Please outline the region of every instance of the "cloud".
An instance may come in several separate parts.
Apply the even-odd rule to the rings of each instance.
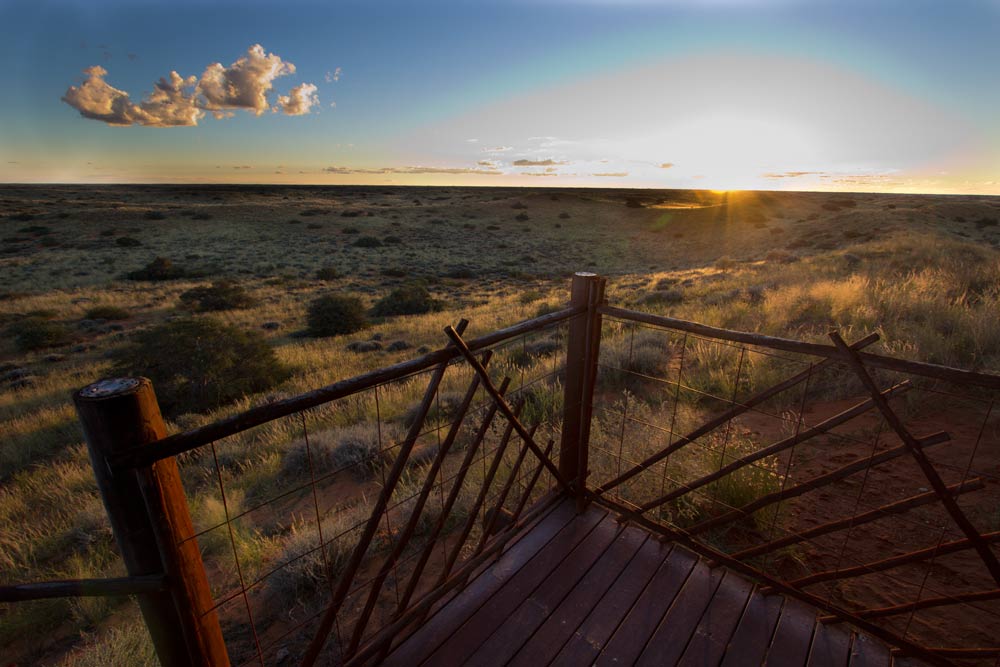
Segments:
[[[594,173],[590,175],[596,177],[621,178],[629,176],[628,172],[605,172],[603,173]]]
[[[61,99],[77,110],[83,117],[101,121],[116,126],[141,125],[158,127],[193,126],[205,114],[195,103],[194,94],[185,90],[195,85],[195,77],[183,78],[175,72],[171,72],[169,79],[161,78],[150,95],[140,105],[132,102],[128,93],[113,87],[104,80],[107,70],[99,66],[93,66],[83,71],[88,77],[80,87],[71,86]]]
[[[489,160],[481,160],[476,163],[480,166],[492,168],[496,168],[498,165],[497,163]]]
[[[664,169],[669,169],[675,167],[674,163],[668,162],[666,162],[659,165],[659,168]]]
[[[545,177],[558,176],[559,174],[551,172],[545,171],[547,172],[528,172],[521,174],[525,176],[540,177]]]
[[[280,56],[273,54],[267,54],[260,44],[255,44],[248,49],[247,54],[227,67],[217,62],[208,66],[199,81],[197,92],[203,98],[205,108],[211,110],[223,110],[244,109],[261,115],[270,109],[266,95],[272,90],[274,78],[295,73],[295,65],[282,60]]]
[[[509,146],[499,146],[495,147],[489,148],[484,148],[483,151],[485,153],[498,153],[507,152],[513,150],[513,148]]]
[[[543,166],[564,165],[568,163],[564,161],[556,161],[551,159],[537,160],[520,159],[513,162],[513,166]]]
[[[804,176],[810,176],[814,175],[823,177],[827,177],[826,172],[816,171],[785,171],[787,172],[773,173],[762,173],[762,177],[768,179],[796,178]]]
[[[459,167],[435,167],[419,166],[387,167],[379,169],[333,166],[322,169],[325,173],[342,174],[453,174],[500,175],[503,173],[493,167],[487,169]]]
[[[342,72],[342,67],[336,67],[333,72],[327,71],[324,77],[326,83],[338,82]]]
[[[296,116],[308,114],[313,106],[319,106],[319,99],[317,93],[318,89],[316,85],[309,83],[304,83],[292,88],[288,96],[279,96],[277,106],[286,115]]]
[[[104,81],[108,71],[99,65],[83,70],[87,78],[80,86],[70,86],[61,99],[79,112],[83,117],[101,121],[114,126],[136,125],[158,127],[195,126],[208,110],[218,119],[232,117],[237,110],[244,109],[259,116],[269,111],[281,111],[288,115],[305,115],[318,103],[315,84],[304,83],[291,89],[288,95],[279,97],[276,106],[272,107],[267,100],[275,78],[295,73],[295,66],[274,54],[267,54],[261,45],[257,44],[250,47],[245,55],[226,68],[220,63],[209,64],[199,80],[196,76],[183,77],[174,71],[154,84],[154,90],[138,104],[133,102],[128,92],[116,88]]]

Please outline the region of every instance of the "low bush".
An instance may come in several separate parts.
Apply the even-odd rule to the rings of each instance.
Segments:
[[[400,315],[420,314],[430,312],[436,312],[443,309],[443,303],[433,298],[425,286],[415,283],[397,288],[388,295],[376,302],[371,311],[374,316],[380,317]]]
[[[117,246],[122,247],[137,247],[142,245],[141,241],[137,239],[130,237],[124,236],[116,239],[115,242]]]
[[[11,324],[8,328],[8,333],[13,337],[16,348],[22,352],[27,352],[59,346],[69,343],[71,339],[71,334],[68,328],[63,324],[52,320],[44,316],[35,315],[26,317]]]
[[[132,316],[127,309],[118,306],[102,305],[98,305],[87,310],[84,318],[94,320],[98,319],[107,320],[127,320]]]
[[[371,236],[361,236],[352,244],[354,247],[367,248],[373,248],[382,247],[383,243],[378,238]]]
[[[320,280],[334,280],[340,278],[341,276],[340,272],[334,267],[329,266],[321,268],[316,271],[316,278]]]
[[[180,300],[185,306],[198,312],[208,312],[252,308],[257,302],[243,287],[230,281],[216,281],[212,285],[194,288],[181,293]]]
[[[144,267],[127,273],[126,277],[131,280],[142,281],[163,281],[180,279],[188,275],[183,269],[173,264],[172,260],[162,257],[157,257]]]
[[[172,321],[140,332],[134,336],[130,344],[115,353],[115,374],[142,375],[152,380],[162,410],[169,417],[192,412],[207,412],[247,395],[272,388],[288,378],[291,372],[280,363],[271,348],[260,334],[225,325],[214,320],[202,318],[190,318]]]
[[[359,297],[340,295],[323,295],[310,303],[307,314],[308,334],[314,337],[324,337],[352,333],[366,327],[368,323],[363,304]]]

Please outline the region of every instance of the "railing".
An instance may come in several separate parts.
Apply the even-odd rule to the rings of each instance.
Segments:
[[[727,330],[605,306],[601,357],[590,448],[592,467],[588,496],[666,539],[680,541],[708,558],[766,584],[767,589],[795,596],[826,611],[825,622],[847,621],[932,664],[971,660],[993,665],[1000,656],[995,634],[1000,622],[1000,568],[994,546],[1000,539],[1000,446],[995,402],[1000,377],[894,359],[862,351],[878,339],[874,334],[849,345],[834,331],[831,345],[798,342]]]
[[[808,343],[728,330],[607,306],[601,277],[577,274],[568,308],[466,342],[463,322],[446,330],[449,346],[416,359],[257,408],[191,431],[167,436],[148,380],[103,381],[75,396],[94,467],[129,577],[0,587],[0,601],[72,595],[136,595],[163,665],[314,664],[319,657],[350,665],[372,664],[447,599],[562,493],[604,505],[651,531],[826,612],[826,622],[849,622],[934,665],[975,658],[992,665],[1000,656],[993,630],[1000,612],[1000,569],[994,549],[1000,535],[1000,457],[994,401],[1000,377],[890,358],[864,351],[879,338],[873,334],[849,345],[833,333],[832,344]]]

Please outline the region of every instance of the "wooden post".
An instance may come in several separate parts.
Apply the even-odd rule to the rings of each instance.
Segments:
[[[588,459],[588,449],[594,387],[596,379],[601,333],[601,316],[596,308],[603,303],[606,280],[596,274],[581,272],[572,277],[570,307],[587,307],[587,314],[570,322],[568,335],[564,395],[564,413],[560,447],[559,470],[566,479],[574,480],[573,485],[579,508],[582,509],[585,494]]]
[[[213,603],[196,538],[188,539],[194,532],[175,458],[171,457],[139,469],[111,469],[107,462],[109,455],[128,447],[150,443],[165,437],[166,431],[151,382],[145,378],[115,378],[91,384],[75,393],[73,398],[84,432],[97,483],[128,573],[133,576],[166,574],[168,590],[137,595],[139,604],[160,662],[165,667],[221,667],[230,664],[216,611],[208,612]]]

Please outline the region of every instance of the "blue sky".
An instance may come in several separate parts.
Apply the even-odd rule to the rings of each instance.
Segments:
[[[252,182],[363,183],[819,189],[1000,193],[1000,2],[810,2],[791,0],[724,0],[359,3],[291,2],[25,2],[7,0],[0,7],[0,51],[14,79],[0,108],[0,182]],[[157,81],[175,71],[182,82],[167,104],[144,103]],[[237,83],[237,88],[212,87],[212,82]]]

